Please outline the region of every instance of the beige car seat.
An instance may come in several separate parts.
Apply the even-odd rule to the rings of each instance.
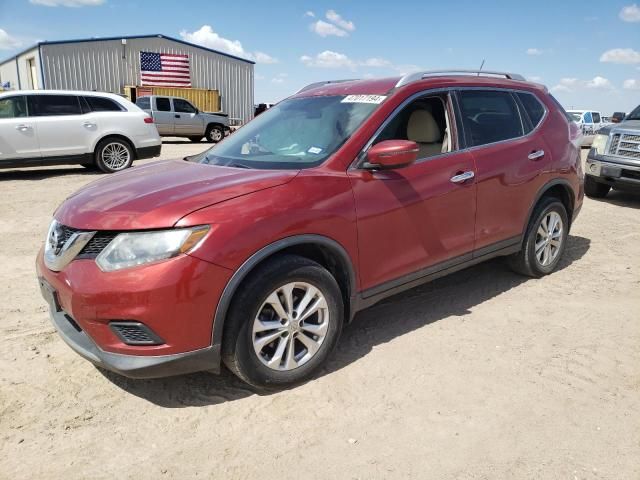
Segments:
[[[417,143],[420,149],[418,158],[424,158],[442,153],[442,138],[440,129],[431,112],[424,110],[415,110],[410,116],[407,127],[407,138]]]

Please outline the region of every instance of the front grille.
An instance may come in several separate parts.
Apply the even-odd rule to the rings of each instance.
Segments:
[[[162,344],[165,342],[150,329],[145,325],[139,322],[127,321],[123,321],[119,322],[110,322],[109,326],[116,335],[127,345],[157,345]]]
[[[610,154],[628,158],[640,159],[640,135],[623,133],[613,135],[609,152]]]
[[[77,258],[83,258],[88,259],[96,258],[113,239],[117,236],[118,232],[98,231],[84,247],[76,257]],[[64,242],[66,242],[74,233],[86,231],[72,228],[67,226],[61,225]]]

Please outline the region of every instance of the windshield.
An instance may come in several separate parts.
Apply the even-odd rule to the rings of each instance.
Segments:
[[[338,149],[384,99],[384,96],[323,96],[288,99],[267,110],[219,144],[188,160],[207,164],[246,168],[269,169],[296,169],[307,168],[319,165]]]
[[[576,113],[568,113],[572,118],[574,121],[579,122],[581,119],[581,115]]]
[[[625,117],[624,118],[625,121],[630,120],[640,120],[640,106],[638,106],[630,113]]]

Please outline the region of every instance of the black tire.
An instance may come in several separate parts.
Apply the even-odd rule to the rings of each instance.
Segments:
[[[95,163],[99,169],[106,173],[113,173],[125,170],[132,165],[134,157],[134,153],[132,148],[128,142],[119,138],[106,138],[97,145],[95,152]],[[119,160],[114,157],[109,157],[109,150],[121,153],[122,156]]]
[[[205,135],[208,141],[212,143],[217,143],[224,139],[224,128],[220,125],[208,125]]]
[[[188,137],[190,141],[196,143],[201,141],[203,137],[201,136],[191,136],[189,137]]]
[[[590,198],[603,198],[607,195],[610,190],[610,186],[596,181],[588,175],[585,176],[584,186],[585,194]]]
[[[230,307],[225,326],[222,349],[222,355],[225,365],[242,380],[259,389],[272,390],[295,385],[307,380],[322,366],[336,346],[342,329],[344,313],[341,291],[335,279],[327,270],[317,263],[303,257],[292,255],[282,255],[269,260],[255,271],[239,288]],[[290,370],[277,370],[264,364],[254,349],[254,337],[253,328],[254,322],[269,295],[290,282],[304,282],[318,289],[325,298],[328,312],[328,327],[318,350],[306,362]],[[299,331],[290,335],[295,339],[293,352],[300,351],[299,355],[303,353],[305,348],[298,338],[305,334]],[[278,337],[263,348],[277,350],[276,346],[283,340]],[[293,301],[299,305],[300,297]],[[286,355],[281,353],[283,360]]]
[[[537,205],[531,218],[527,228],[524,241],[523,246],[521,251],[509,257],[509,263],[512,269],[518,273],[535,278],[539,278],[553,272],[557,266],[565,250],[569,228],[569,223],[566,209],[562,203],[556,197],[544,197]],[[543,238],[540,236],[539,231],[543,219],[546,219],[551,212],[555,212],[559,215],[562,222],[562,229],[560,237],[560,245],[556,255],[547,265],[543,265],[536,256],[536,241],[541,242]]]

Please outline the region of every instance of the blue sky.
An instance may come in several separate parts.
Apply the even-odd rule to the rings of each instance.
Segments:
[[[256,102],[275,102],[310,82],[324,79],[393,76],[416,69],[475,68],[485,59],[485,69],[514,71],[547,85],[566,107],[600,109],[606,114],[619,110],[628,111],[640,103],[640,6],[632,1],[561,1],[507,2],[402,0],[390,1],[288,1],[282,0],[217,2],[213,1],[39,0],[0,0],[0,58],[5,58],[37,41],[91,37],[162,33],[256,60]]]

